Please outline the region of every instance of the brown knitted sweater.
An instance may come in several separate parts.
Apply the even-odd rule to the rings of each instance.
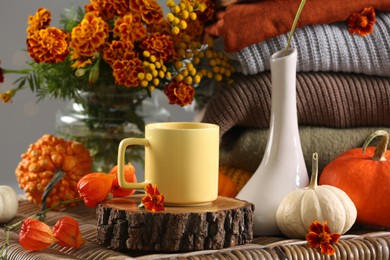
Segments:
[[[341,128],[367,126],[390,126],[390,78],[385,77],[367,76],[359,74],[332,72],[299,72],[297,76],[297,108],[299,125],[318,126]],[[235,82],[231,85],[220,88],[208,105],[202,121],[218,124],[222,135],[235,126],[251,127],[264,129],[269,127],[271,100],[271,72],[264,72],[256,75],[246,76],[239,74],[234,75]]]

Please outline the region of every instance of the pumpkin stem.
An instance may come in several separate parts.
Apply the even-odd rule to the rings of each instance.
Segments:
[[[369,144],[375,138],[379,136],[383,136],[382,137],[377,145],[373,156],[372,159],[378,161],[386,161],[385,155],[386,153],[389,141],[389,133],[386,131],[382,130],[378,130],[374,132],[368,137],[363,145],[362,149],[362,153],[365,154],[366,149]]]
[[[316,189],[317,185],[318,173],[318,154],[315,152],[312,157],[312,174],[310,180],[309,189]]]

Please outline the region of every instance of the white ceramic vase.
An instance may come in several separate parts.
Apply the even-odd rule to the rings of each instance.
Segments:
[[[297,53],[296,49],[290,49],[287,56],[284,49],[275,53],[270,57],[272,79],[271,112],[269,136],[264,156],[258,168],[250,179],[238,194],[236,198],[251,202],[255,205],[254,230],[254,235],[273,235],[280,234],[276,221],[276,211],[282,199],[292,190],[308,186],[309,181],[300,142],[298,127],[298,123],[296,101],[296,73]]]

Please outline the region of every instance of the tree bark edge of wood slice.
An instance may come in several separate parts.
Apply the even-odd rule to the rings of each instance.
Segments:
[[[215,250],[250,243],[253,239],[254,205],[248,202],[220,196],[217,200],[208,205],[188,207],[172,207],[166,206],[166,210],[154,213],[138,208],[142,195],[136,195],[125,198],[113,198],[98,205],[96,209],[97,217],[97,243],[115,250],[126,251],[178,252],[182,251]]]

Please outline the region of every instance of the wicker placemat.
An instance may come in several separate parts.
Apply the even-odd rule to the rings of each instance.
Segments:
[[[64,248],[57,245],[52,245],[47,249],[39,252],[27,251],[20,247],[17,241],[17,230],[11,233],[11,244],[8,248],[7,256],[9,260],[15,259],[19,260],[58,259],[83,259],[88,260],[107,259],[112,260],[135,259],[247,259],[362,259],[390,259],[390,232],[386,231],[378,231],[355,229],[347,235],[342,236],[338,244],[335,245],[336,253],[333,257],[324,256],[316,249],[309,248],[305,240],[301,240],[287,239],[283,237],[257,237],[249,244],[239,246],[220,250],[213,250],[165,254],[161,254],[142,252],[119,252],[99,246],[96,242],[96,224],[95,209],[89,209],[83,206],[79,206],[68,210],[64,212],[48,212],[46,222],[51,226],[55,224],[57,220],[63,216],[71,216],[79,221],[82,234],[87,241],[85,245],[79,250]],[[11,223],[21,220],[37,212],[39,208],[24,200],[20,201],[18,214]],[[4,244],[4,234],[2,230],[0,234],[0,245]]]

